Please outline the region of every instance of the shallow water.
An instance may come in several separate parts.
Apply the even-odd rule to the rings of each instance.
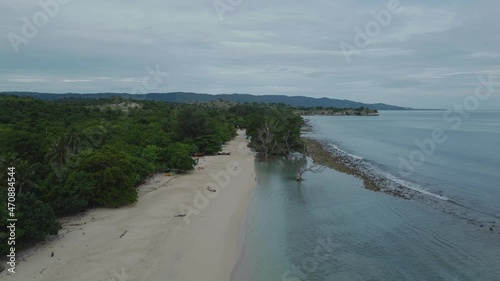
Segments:
[[[466,119],[462,119],[462,125],[457,128],[453,126],[457,123],[444,120],[444,111],[382,111],[380,117],[308,117],[315,129],[309,136],[325,141],[349,153],[360,157],[377,169],[380,174],[412,189],[439,199],[449,199],[454,203],[464,207],[467,217],[480,221],[487,221],[500,218],[500,112],[490,111],[474,112]],[[433,129],[443,129],[446,139],[442,144],[432,141]],[[418,154],[426,156],[422,165],[411,165],[410,155],[420,163]],[[420,148],[417,144],[427,143],[427,148]]]
[[[282,161],[256,163],[256,169],[259,179],[259,186],[254,190],[250,204],[243,253],[232,275],[232,280],[244,281],[289,280],[450,280],[500,280],[500,230],[489,231],[488,226],[481,227],[418,201],[410,201],[363,189],[361,181],[351,176],[328,169],[320,174],[305,174],[306,180],[299,184],[293,181],[294,169]],[[500,197],[496,195],[498,185],[491,185],[497,177],[489,165],[495,165],[498,171],[498,160],[493,157],[499,150],[491,146],[498,132],[497,122],[490,122],[494,128],[484,128],[484,122],[478,120],[475,128],[464,126],[464,131],[475,133],[482,149],[490,148],[489,153],[475,153],[461,147],[465,143],[471,146],[463,132],[450,132],[450,139],[422,167],[413,177],[400,178],[416,184],[431,192],[440,192],[461,203],[488,213],[497,214],[499,204],[494,204]],[[382,171],[399,177],[394,156],[403,155],[412,149],[403,139],[411,141],[416,137],[424,136],[433,128],[424,118],[438,118],[435,111],[425,117],[409,112],[407,117],[392,113],[378,117],[354,117],[331,121],[328,117],[312,117],[314,124],[322,129],[320,134],[316,131],[316,137],[333,141],[339,148],[373,162]],[[398,138],[393,127],[405,129],[404,118],[417,119],[413,127],[423,129],[420,135],[405,134]],[[456,158],[474,154],[471,167],[461,163],[453,163]],[[392,144],[386,144],[381,136],[385,134]],[[453,147],[461,151],[458,155],[452,151]],[[452,140],[452,133],[456,133],[458,139]],[[448,154],[452,154],[448,160],[442,160]],[[484,163],[482,157],[490,159],[488,163]],[[424,179],[419,180],[419,176],[428,174]],[[325,125],[332,129],[328,134]],[[365,131],[362,135],[358,130]]]

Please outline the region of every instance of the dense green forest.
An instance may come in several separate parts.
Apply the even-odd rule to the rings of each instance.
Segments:
[[[107,99],[65,99],[54,101],[45,101],[33,98],[0,95],[0,219],[0,252],[7,253],[8,183],[8,167],[15,167],[16,207],[17,226],[16,231],[16,245],[42,240],[48,235],[56,235],[61,226],[56,219],[61,216],[74,214],[94,206],[117,207],[135,202],[138,198],[136,187],[154,173],[166,170],[189,171],[194,169],[193,153],[213,154],[220,151],[222,145],[236,136],[236,127],[246,128],[248,136],[251,140],[250,146],[266,158],[275,155],[285,155],[298,146],[300,141],[300,130],[303,120],[286,105],[236,104],[226,107],[217,107],[201,104],[184,104],[131,100],[118,97]]]

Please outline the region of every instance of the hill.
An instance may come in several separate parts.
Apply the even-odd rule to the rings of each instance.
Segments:
[[[27,92],[0,92],[0,94],[15,95],[25,97],[33,97],[45,100],[54,100],[66,98],[109,98],[116,96],[141,100],[151,100],[182,103],[193,102],[206,102],[215,101],[221,99],[226,101],[243,103],[246,102],[250,103],[254,102],[261,103],[282,103],[293,106],[312,107],[316,107],[321,106],[325,107],[346,108],[358,108],[363,107],[375,110],[407,110],[412,108],[408,108],[381,103],[369,104],[347,100],[343,100],[327,98],[314,98],[302,96],[267,95],[261,96],[246,94],[222,94],[214,95],[182,92],[160,93],[153,93],[141,95],[135,95],[123,93],[107,93],[85,94],[78,94],[72,93],[62,94]]]

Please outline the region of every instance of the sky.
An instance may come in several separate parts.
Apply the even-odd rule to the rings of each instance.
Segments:
[[[417,108],[448,108],[474,99],[476,88],[487,80],[489,97],[476,100],[478,109],[500,109],[500,38],[498,34],[500,1],[430,0],[318,0],[314,1],[292,0],[188,0],[184,1],[162,0],[0,0],[0,91],[30,91],[60,93],[124,92],[129,93],[182,91],[215,94],[225,93],[270,94],[346,99],[369,103],[379,102]]]

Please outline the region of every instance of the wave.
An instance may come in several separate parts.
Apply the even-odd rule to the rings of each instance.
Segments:
[[[348,156],[358,160],[362,160],[364,159],[360,156],[356,156],[358,155],[351,154],[344,150],[340,149],[337,145],[333,144],[330,144],[333,148],[342,153]]]
[[[321,140],[315,139],[320,142],[331,154],[345,158],[344,164],[354,169],[357,169],[361,174],[374,180],[383,192],[406,199],[412,199],[430,204],[435,208],[455,217],[466,220],[468,223],[479,226],[488,223],[492,219],[500,219],[500,216],[492,213],[474,208],[465,204],[462,204],[444,195],[434,193],[424,188],[418,184],[401,179],[387,171],[386,167],[345,151],[340,148],[329,140]],[[402,189],[406,190],[401,193]]]
[[[381,168],[377,165],[371,162],[366,160],[362,157],[354,154],[349,153],[341,148],[335,144],[328,142],[326,143],[337,152],[342,154],[347,157],[352,159],[357,162],[358,168],[363,169],[371,175],[371,177],[377,178],[381,177],[386,180],[398,186],[402,187],[420,194],[426,195],[442,201],[450,201],[450,199],[446,196],[434,193],[430,191],[415,183],[407,181],[397,177]]]
[[[386,172],[383,172],[383,174],[387,179],[396,183],[406,188],[410,189],[419,193],[427,195],[444,201],[449,201],[449,198],[445,196],[436,194],[429,191],[425,189],[419,185],[411,182],[406,181]]]

